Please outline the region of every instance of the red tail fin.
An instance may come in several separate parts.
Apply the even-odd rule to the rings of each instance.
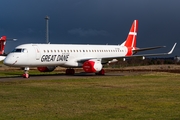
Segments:
[[[4,54],[4,50],[6,42],[6,36],[2,36],[0,39],[0,55]]]
[[[138,26],[138,20],[134,20],[134,21],[131,27],[130,31],[126,40],[123,44],[124,46],[129,47],[136,47],[136,41]]]

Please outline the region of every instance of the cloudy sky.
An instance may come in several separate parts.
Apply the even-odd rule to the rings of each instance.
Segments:
[[[5,35],[9,38],[15,38],[19,39],[16,42],[8,41],[5,49],[7,53],[8,52],[18,45],[26,43],[46,43],[45,37],[46,27],[45,17],[47,14],[50,18],[49,23],[49,28],[50,32],[49,37],[51,43],[59,43],[66,44],[64,43],[87,44],[121,44],[126,38],[132,23],[134,19],[139,20],[139,25],[137,41],[137,47],[148,47],[160,45],[165,45],[167,47],[157,51],[150,51],[153,52],[164,52],[169,51],[175,42],[179,43],[176,48],[173,54],[174,56],[176,55],[180,56],[180,6],[180,0],[0,0],[1,7],[0,14],[0,36]]]

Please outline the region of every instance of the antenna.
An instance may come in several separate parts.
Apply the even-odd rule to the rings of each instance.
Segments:
[[[48,20],[50,19],[47,15],[45,18],[46,22],[46,42],[48,45],[49,41],[49,28],[48,25],[49,27]]]

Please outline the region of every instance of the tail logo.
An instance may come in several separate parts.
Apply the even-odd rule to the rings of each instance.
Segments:
[[[136,47],[136,42],[137,32],[138,24],[138,20],[134,20],[134,21],[131,27],[130,31],[126,40],[124,46],[129,47],[133,47],[131,48]]]

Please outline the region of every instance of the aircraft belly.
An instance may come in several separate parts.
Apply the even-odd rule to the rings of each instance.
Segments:
[[[64,65],[66,62],[65,61],[61,62],[56,61],[52,61],[46,62],[48,61],[44,62],[39,61],[35,61],[33,62],[32,62],[28,65],[31,66],[57,66]]]

